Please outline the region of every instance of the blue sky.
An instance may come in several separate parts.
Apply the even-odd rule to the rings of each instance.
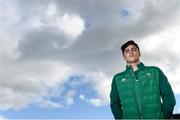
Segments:
[[[121,44],[131,39],[135,40],[139,45],[141,49],[141,60],[146,65],[154,65],[160,67],[167,76],[176,96],[177,103],[173,113],[180,113],[180,88],[180,77],[179,73],[180,69],[179,41],[180,35],[180,15],[179,0],[160,0],[156,1],[148,0],[78,0],[10,0],[0,0],[0,34],[0,112],[0,120],[9,119],[32,119],[45,118],[49,119],[56,118],[60,119],[67,118],[71,119],[76,118],[93,119],[113,119],[109,104],[109,99],[110,87],[113,75],[124,70],[126,64],[121,54],[120,48]]]
[[[33,106],[23,109],[19,111],[8,110],[8,111],[0,113],[3,114],[6,118],[13,119],[49,119],[85,119],[111,119],[113,118],[109,107],[107,106],[95,107],[84,102],[80,101],[74,101],[77,103],[69,107],[61,109],[46,109]]]

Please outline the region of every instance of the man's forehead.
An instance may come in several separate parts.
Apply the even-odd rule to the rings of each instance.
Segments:
[[[130,45],[126,47],[125,50],[127,49],[136,48],[138,48],[134,45]]]

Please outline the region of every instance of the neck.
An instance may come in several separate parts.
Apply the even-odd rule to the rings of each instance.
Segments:
[[[139,62],[127,63],[132,66],[134,72],[135,71],[138,69],[137,65],[141,62],[137,61]]]

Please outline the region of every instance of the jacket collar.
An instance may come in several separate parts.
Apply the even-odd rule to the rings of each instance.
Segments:
[[[144,65],[141,61],[137,66],[139,70],[142,70],[144,67]],[[130,65],[126,65],[126,70],[133,70],[132,66]]]

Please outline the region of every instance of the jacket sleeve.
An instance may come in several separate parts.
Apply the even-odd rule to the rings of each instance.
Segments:
[[[167,78],[161,70],[159,68],[160,77],[159,75],[160,79],[160,91],[162,99],[162,110],[164,118],[166,118],[166,119],[171,117],[172,116],[174,107],[176,103],[174,94],[170,84],[167,79]]]
[[[115,119],[122,119],[122,110],[121,103],[118,93],[117,86],[115,81],[115,77],[114,76],[111,86],[110,100],[110,104],[111,110]]]

